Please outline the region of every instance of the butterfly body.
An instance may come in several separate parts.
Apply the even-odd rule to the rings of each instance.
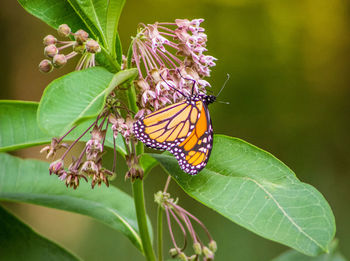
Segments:
[[[205,167],[211,152],[213,141],[213,131],[210,116],[208,109],[208,105],[214,102],[216,97],[212,95],[197,94],[189,96],[184,100],[156,111],[141,118],[135,122],[133,128],[135,136],[148,147],[160,150],[168,150],[174,155],[183,171],[191,175],[195,175]]]

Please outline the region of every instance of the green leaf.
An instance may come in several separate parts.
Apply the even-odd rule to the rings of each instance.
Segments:
[[[337,247],[339,241],[335,240],[334,239],[330,245],[330,248],[329,253],[327,253],[320,255],[316,257],[312,257],[304,255],[294,250],[289,250],[283,253],[279,256],[270,261],[347,261],[347,260],[339,251]]]
[[[121,232],[128,237],[137,248],[141,251],[141,240],[139,234],[133,200],[130,196],[114,187],[108,188],[104,186],[98,187],[92,190],[89,184],[82,180],[80,185],[77,190],[68,189],[56,176],[49,176],[48,171],[49,163],[33,160],[23,160],[0,152],[0,199],[5,200],[30,203],[58,209],[65,210],[89,216]]]
[[[120,63],[122,59],[122,53],[119,60],[119,56],[117,60],[110,55],[107,49],[105,49],[102,45],[101,47],[101,52],[100,52],[96,54],[96,58],[98,65],[105,67],[106,69],[112,73],[116,73],[116,72],[120,71],[121,67],[120,68]]]
[[[116,40],[115,43],[116,41],[115,48],[116,58],[119,64],[122,64],[122,57],[123,53],[121,41],[118,32],[116,36]]]
[[[34,102],[18,101],[0,101],[0,126],[2,126],[0,129],[0,152],[7,151],[30,147],[43,144],[50,143],[52,136],[42,131],[38,126],[36,117],[37,113],[38,103]],[[91,120],[83,123],[80,125],[65,138],[65,141],[74,140],[82,134],[94,120]],[[126,154],[125,144],[121,136],[119,134],[116,140],[116,148],[122,155]],[[105,145],[113,148],[113,134],[110,129],[107,133]],[[87,141],[90,137],[89,133],[82,138],[82,141]]]
[[[36,115],[38,104],[34,102],[14,101],[0,101],[0,151],[6,151],[19,149],[46,143],[50,141],[52,137],[44,132],[38,128],[37,124]]]
[[[18,1],[26,11],[43,21],[52,27],[57,29],[59,25],[64,24],[68,24],[71,28],[73,32],[77,31],[79,29],[83,29],[89,32],[89,30],[85,27],[84,23],[71,6],[67,1],[63,0],[64,1],[50,0],[18,0]]]
[[[53,136],[60,136],[65,133],[73,126],[86,120],[96,118],[103,108],[108,94],[118,85],[128,80],[133,79],[136,75],[135,69],[121,71],[114,75],[103,68],[99,67],[95,67],[80,71],[76,71],[55,80],[48,85],[43,94],[38,110],[38,123],[41,128]]]
[[[332,211],[324,197],[313,187],[298,180],[295,175],[287,166],[270,154],[241,140],[217,134],[214,138],[214,144],[211,156],[207,166],[197,176],[191,176],[181,171],[175,158],[165,154],[152,154],[165,169],[188,194],[200,202],[216,211],[234,222],[261,236],[286,245],[308,255],[314,255],[328,251],[328,246],[335,234],[335,223]]]
[[[125,0],[110,0],[108,3],[107,11],[106,24],[106,32],[107,40],[110,52],[111,52],[113,57],[117,57],[119,59],[119,63],[121,63],[122,53],[121,43],[119,38],[118,31],[118,24],[122,9],[125,3]]]
[[[53,242],[43,237],[35,232],[28,226],[1,207],[0,208],[0,260],[21,260],[32,261],[42,260],[44,256],[46,260],[79,260],[79,259],[64,249]]]
[[[116,55],[115,49],[116,45],[120,45],[120,43],[116,43],[119,39],[117,36],[117,29],[120,15],[125,2],[125,0],[88,0],[90,1],[82,0],[68,0],[76,12],[86,24],[94,34],[97,38],[98,37],[103,44],[103,45],[115,59]]]
[[[107,47],[107,38],[105,34],[104,29],[106,22],[106,10],[107,10],[106,6],[108,1],[100,0],[68,0],[68,1],[78,15],[90,30],[93,34],[94,38],[102,42],[103,46]]]

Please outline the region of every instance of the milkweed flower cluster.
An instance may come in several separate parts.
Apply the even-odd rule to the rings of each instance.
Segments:
[[[199,260],[199,257],[201,257],[206,261],[213,260],[217,247],[216,243],[213,239],[208,230],[202,222],[196,217],[180,206],[178,205],[177,201],[170,197],[170,194],[165,191],[160,191],[155,194],[155,202],[159,204],[164,210],[166,215],[166,219],[170,235],[174,248],[170,249],[169,254],[174,258],[178,258],[181,260]],[[172,219],[179,228],[183,235],[183,239],[184,243],[181,248],[175,239],[173,230]],[[193,223],[197,223],[203,230],[207,236],[209,241],[208,245],[205,245],[194,228]],[[188,238],[192,239],[194,255],[187,256],[184,252],[188,244]],[[187,233],[188,230],[189,236]]]
[[[202,78],[210,76],[210,68],[215,65],[216,58],[205,54],[206,50],[207,35],[204,33],[205,29],[199,26],[205,19],[195,19],[191,21],[184,19],[176,19],[174,23],[170,23],[140,24],[137,35],[133,38],[132,51],[132,60],[139,72],[139,79],[136,83],[139,90],[139,102],[140,110],[136,118],[148,113],[153,110],[157,110],[167,105],[178,101],[183,98],[182,93],[186,96],[191,95],[193,86],[195,93],[201,92],[206,93],[205,88],[211,85]]]
[[[66,41],[58,40],[54,35],[49,35],[45,36],[43,40],[44,47],[44,55],[48,58],[41,61],[39,65],[39,70],[44,73],[48,73],[52,71],[54,67],[57,68],[63,67],[67,62],[70,59],[80,54],[82,55],[76,67],[76,70],[80,70],[86,68],[95,66],[95,54],[101,51],[101,49],[97,41],[90,39],[88,33],[81,29],[74,33],[71,32],[71,28],[67,24],[63,24],[58,27],[58,35],[66,38],[73,37],[75,40],[64,40]],[[72,48],[72,51],[67,54],[63,54],[62,51],[67,48]]]

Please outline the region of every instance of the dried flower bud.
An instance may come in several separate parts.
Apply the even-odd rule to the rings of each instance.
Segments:
[[[195,254],[200,255],[202,254],[202,250],[201,246],[199,242],[195,242],[193,245],[193,247]]]
[[[176,248],[171,248],[169,251],[170,256],[173,258],[177,257],[178,256],[178,252]]]
[[[65,55],[61,54],[56,54],[53,58],[53,65],[58,68],[62,67],[63,66],[67,63],[67,59]]]
[[[73,51],[74,51],[80,54],[84,53],[85,49],[85,45],[86,44],[82,43],[75,42],[73,46]]]
[[[208,259],[212,259],[214,258],[214,254],[213,253],[208,247],[204,246],[203,248],[203,252],[204,256]]]
[[[71,28],[66,24],[61,24],[58,28],[58,34],[62,37],[67,37],[69,36],[71,32]]]
[[[45,59],[41,61],[39,65],[39,71],[43,73],[48,73],[52,71],[53,67],[53,66],[50,60]]]
[[[47,46],[44,49],[44,55],[50,58],[53,58],[58,52],[58,48],[53,44],[51,44]]]
[[[211,240],[208,245],[209,248],[214,254],[217,250],[217,246],[216,241],[212,240]]]
[[[97,53],[101,51],[101,48],[97,41],[91,39],[87,41],[85,46],[87,51],[87,52],[92,53]]]
[[[87,41],[89,36],[89,34],[83,30],[82,29],[78,30],[74,35],[75,35],[75,40],[79,43],[81,44]]]
[[[46,46],[53,44],[56,44],[57,43],[57,39],[53,36],[51,35],[47,35],[43,40],[43,44]]]

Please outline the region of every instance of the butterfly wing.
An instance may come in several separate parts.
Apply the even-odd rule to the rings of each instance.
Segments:
[[[135,136],[148,147],[150,147],[161,150],[171,149],[169,148],[175,147],[185,140],[191,133],[200,117],[203,105],[203,101],[192,102],[188,100],[184,100],[161,109],[141,118],[135,122],[133,128]]]
[[[202,105],[199,117],[192,132],[181,142],[176,146],[170,148],[169,150],[176,158],[178,160],[179,164],[183,171],[191,175],[195,175],[203,169],[206,165],[210,156],[211,151],[213,143],[213,131],[209,112],[206,104],[201,101]]]

